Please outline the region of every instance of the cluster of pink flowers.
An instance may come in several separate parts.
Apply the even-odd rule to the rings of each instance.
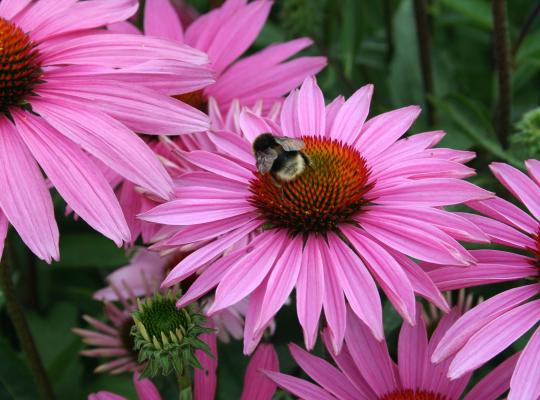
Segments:
[[[127,339],[138,299],[169,288],[182,292],[177,308],[195,304],[207,317],[214,332],[202,335],[214,357],[197,350],[202,369],[194,369],[194,399],[213,399],[219,386],[216,336],[223,342],[243,338],[244,354],[254,354],[247,370],[243,399],[270,399],[278,386],[303,399],[449,400],[461,398],[474,371],[511,345],[540,321],[538,270],[540,263],[540,161],[527,161],[528,175],[504,163],[491,164],[493,174],[529,212],[465,180],[476,173],[466,165],[476,154],[437,146],[445,132],[435,131],[406,135],[421,111],[413,105],[370,117],[372,85],[363,86],[347,99],[340,96],[327,104],[314,76],[327,64],[324,57],[296,55],[313,43],[307,37],[276,44],[254,54],[244,55],[263,27],[273,4],[268,0],[230,0],[200,17],[167,0],[146,0],[144,10],[138,10],[138,0],[3,0],[0,4],[0,257],[9,225],[36,256],[48,262],[59,259],[59,236],[50,189],[54,189],[75,215],[120,246],[139,245],[129,265],[113,272],[95,298],[104,301],[108,323],[85,316],[92,328],[75,330],[93,348],[82,351],[87,356],[109,358],[96,372],[132,373],[140,399],[160,399],[159,391],[149,379],[140,379],[141,365]],[[540,330],[535,331],[521,353],[510,356],[467,392],[466,399],[496,399],[509,389],[509,400],[540,398]],[[274,170],[262,173],[252,143],[262,134],[295,139],[303,148],[294,150],[304,163],[302,172],[291,181],[279,180]],[[315,383],[280,373],[276,354],[270,343],[278,311],[294,302],[306,350],[292,343],[289,350],[297,363]],[[442,292],[495,282],[529,282],[507,290],[467,310],[452,309]],[[385,342],[381,293],[403,318],[395,365]],[[444,313],[429,340],[419,296]],[[327,360],[309,354],[320,337],[329,353]],[[143,15],[143,31],[128,21],[137,11]],[[98,400],[122,398],[106,391],[89,396]],[[446,208],[462,204],[461,213]],[[490,243],[505,246],[496,250],[487,247]]]

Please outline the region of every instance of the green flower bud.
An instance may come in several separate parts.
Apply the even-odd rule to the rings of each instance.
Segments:
[[[524,114],[519,122],[515,126],[517,131],[510,137],[510,148],[511,152],[521,159],[527,159],[531,158],[540,159],[540,108],[536,108]]]

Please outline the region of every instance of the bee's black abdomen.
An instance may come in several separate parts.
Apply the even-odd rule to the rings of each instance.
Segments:
[[[257,138],[256,137],[253,143],[253,150],[255,153],[261,151],[259,152],[263,152],[267,149],[270,148],[275,147],[278,145],[274,138],[272,134],[268,133],[267,133],[259,135]]]

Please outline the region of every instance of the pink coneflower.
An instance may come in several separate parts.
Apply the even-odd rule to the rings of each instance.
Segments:
[[[177,180],[183,189],[177,198],[142,215],[143,220],[181,227],[175,236],[176,244],[187,244],[199,240],[211,240],[179,263],[164,280],[163,287],[180,282],[198,270],[204,271],[177,305],[187,304],[217,286],[215,301],[208,313],[217,312],[251,295],[246,318],[244,351],[251,352],[265,328],[296,286],[298,315],[308,349],[314,346],[322,307],[330,328],[334,352],[339,352],[346,327],[346,298],[354,311],[372,330],[377,339],[382,340],[383,334],[380,299],[375,281],[379,283],[400,314],[410,323],[414,322],[416,292],[445,310],[447,305],[430,278],[407,256],[436,263],[468,266],[475,260],[455,239],[486,242],[487,238],[476,226],[460,216],[443,210],[444,206],[488,197],[492,194],[461,179],[473,175],[473,170],[462,164],[473,156],[467,152],[431,148],[443,137],[443,132],[429,132],[398,140],[410,127],[421,110],[415,106],[402,108],[373,118],[366,122],[372,91],[371,84],[361,88],[346,102],[340,96],[325,108],[323,95],[313,78],[308,78],[299,90],[292,92],[284,102],[279,125],[245,110],[240,119],[243,138],[229,132],[229,145],[221,148],[227,156],[205,151],[183,152],[184,158],[205,171],[195,179]],[[304,139],[304,151],[313,163],[295,180],[277,186],[271,176],[257,173],[250,143],[263,132]],[[256,238],[216,261],[216,256],[250,235]]]
[[[338,399],[395,400],[461,400],[472,373],[453,381],[445,377],[446,365],[433,365],[428,359],[442,336],[460,315],[455,308],[441,320],[428,341],[427,329],[418,309],[415,326],[403,324],[400,332],[397,350],[398,359],[397,366],[390,356],[386,343],[375,340],[366,326],[351,312],[347,325],[345,343],[340,354],[332,356],[337,368],[325,360],[312,355],[293,344],[289,345],[292,356],[307,375],[314,380],[316,384],[296,377],[274,372],[265,372],[267,376],[276,382],[279,386],[303,399],[322,400]],[[468,400],[495,400],[508,389],[511,372],[516,362],[515,356],[505,361],[476,384],[464,398]],[[324,333],[323,338],[328,349],[331,347],[328,332]]]
[[[493,163],[490,167],[496,177],[531,213],[532,217],[513,204],[500,198],[468,203],[470,207],[487,216],[473,215],[463,215],[483,230],[494,243],[518,249],[522,254],[512,253],[499,250],[477,250],[473,253],[479,262],[474,267],[461,273],[450,267],[443,268],[439,271],[434,269],[429,272],[435,282],[441,286],[448,289],[529,278],[537,279],[540,258],[540,161],[529,159],[526,163],[530,177],[515,168],[503,163]],[[451,378],[458,378],[488,361],[513,343],[540,321],[540,299],[532,300],[540,291],[540,284],[534,283],[510,289],[491,298],[463,315],[443,338],[433,355],[433,361],[439,362],[453,356],[448,373]],[[509,399],[537,399],[540,394],[540,329],[537,328],[520,356],[511,381]]]
[[[137,393],[138,400],[161,400],[161,395],[156,387],[150,379],[141,379],[140,374],[136,372],[133,375],[133,381],[135,389]],[[105,391],[102,391],[88,395],[88,400],[126,400],[126,398],[111,392]]]
[[[252,106],[260,99],[267,110],[284,95],[301,83],[305,77],[318,73],[326,64],[326,57],[302,57],[287,61],[291,57],[312,44],[310,39],[302,38],[283,43],[273,45],[255,54],[239,59],[244,52],[252,45],[267,20],[272,4],[270,0],[259,0],[248,3],[247,0],[228,0],[220,7],[198,17],[185,29],[169,0],[147,0],[144,12],[144,33],[148,36],[172,40],[186,44],[207,53],[216,77],[216,83],[178,98],[202,110],[208,111],[210,98],[222,111],[227,111],[234,100],[238,100],[242,106]],[[129,31],[133,31],[133,27],[126,26]]]
[[[7,221],[12,224],[28,247],[39,257],[49,262],[59,257],[57,228],[48,186],[43,177],[40,168],[73,211],[94,228],[120,245],[130,237],[129,230],[113,191],[94,160],[99,160],[125,178],[160,197],[167,198],[173,189],[171,179],[155,156],[134,132],[157,134],[176,134],[203,131],[209,127],[208,117],[198,110],[167,96],[164,88],[173,88],[176,93],[190,92],[213,82],[212,73],[207,67],[208,57],[199,51],[164,40],[134,35],[114,34],[98,28],[110,23],[124,20],[137,11],[137,0],[98,0],[62,2],[3,0],[0,6],[0,41],[2,49],[0,68],[0,197],[0,237],[5,232]]]

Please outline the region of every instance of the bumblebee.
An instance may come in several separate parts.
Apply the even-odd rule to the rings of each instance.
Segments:
[[[255,138],[253,145],[253,151],[255,155],[257,169],[262,174],[270,173],[275,180],[283,182],[289,182],[295,179],[303,173],[307,167],[312,166],[309,157],[301,150],[306,146],[302,140],[283,136],[275,136],[269,133],[264,133]]]

